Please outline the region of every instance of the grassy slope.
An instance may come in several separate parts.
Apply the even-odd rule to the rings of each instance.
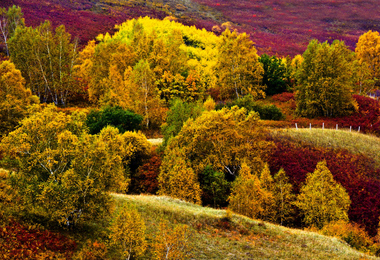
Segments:
[[[320,147],[336,149],[345,149],[354,154],[361,154],[373,159],[376,167],[380,169],[380,138],[374,136],[361,134],[356,132],[350,132],[347,130],[341,130],[337,131],[332,129],[321,129],[311,128],[313,129],[306,128],[300,129],[290,128],[288,129],[273,131],[273,135],[290,138],[292,141],[299,142],[305,142],[317,147]]]
[[[323,236],[315,233],[287,228],[246,218],[238,215],[233,215],[229,230],[222,227],[220,219],[226,215],[225,211],[207,208],[164,197],[139,195],[127,195],[113,194],[119,208],[126,204],[134,204],[142,215],[147,225],[147,233],[151,235],[155,233],[157,225],[161,219],[165,219],[173,223],[190,225],[193,232],[191,242],[193,259],[377,259],[354,250],[344,243],[337,239]]]

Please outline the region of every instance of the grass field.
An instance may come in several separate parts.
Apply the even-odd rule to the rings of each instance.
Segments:
[[[315,128],[310,129],[308,128],[300,128],[298,129],[292,128],[280,130],[273,130],[272,135],[282,137],[288,138],[293,141],[307,143],[317,147],[337,149],[345,149],[354,154],[360,154],[373,159],[374,163],[377,168],[380,168],[380,138],[370,135],[365,135],[357,132],[346,130],[321,129]]]
[[[192,234],[190,240],[192,259],[378,259],[354,250],[345,243],[337,239],[324,236],[315,233],[283,227],[251,219],[238,215],[233,214],[230,223],[222,219],[226,216],[226,211],[203,207],[164,197],[141,195],[129,195],[113,194],[119,209],[125,205],[132,204],[137,208],[147,225],[147,233],[151,235],[156,233],[158,224],[161,220],[166,220],[175,225],[186,224],[190,226]],[[147,259],[151,256],[148,250]]]

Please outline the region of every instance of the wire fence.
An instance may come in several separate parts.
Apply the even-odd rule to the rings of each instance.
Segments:
[[[349,129],[350,132],[355,131],[356,131],[356,129],[353,129],[351,125]],[[338,124],[336,124],[335,130],[340,130],[338,126]],[[309,127],[310,131],[312,129],[312,125],[310,122]],[[298,129],[299,129],[299,128],[296,122],[295,124],[295,128]],[[325,126],[323,122],[322,125],[322,129],[325,129]],[[358,131],[356,132],[360,132],[360,125],[357,130]],[[305,129],[304,127],[303,129]]]

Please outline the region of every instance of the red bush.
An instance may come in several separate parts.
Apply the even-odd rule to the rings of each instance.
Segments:
[[[280,102],[286,102],[292,100],[294,100],[294,93],[284,92],[283,93],[277,94],[272,96],[272,100]]]
[[[335,123],[339,125],[339,127],[343,127],[347,128],[351,127],[357,131],[360,126],[360,131],[366,133],[373,133],[380,134],[380,102],[371,98],[357,95],[352,96],[355,98],[359,106],[359,111],[349,116],[338,118],[329,118],[325,119],[327,123]]]
[[[159,169],[161,165],[161,157],[155,152],[153,152],[153,154],[151,158],[144,164],[137,169],[137,173],[135,179],[135,184],[138,191],[142,193],[156,194],[158,190],[158,182],[157,178],[159,173]]]
[[[76,242],[62,235],[53,233],[47,230],[42,230],[32,227],[25,226],[13,220],[7,225],[0,228],[0,254],[4,256],[9,256],[10,259],[30,259],[35,257],[40,254],[49,253],[49,256],[54,257],[60,255],[61,257],[63,254],[66,259],[71,259],[72,255],[76,248]]]
[[[340,183],[347,191],[351,200],[351,205],[349,211],[349,219],[364,226],[367,232],[372,236],[376,235],[380,214],[380,200],[376,199],[380,197],[380,181],[377,179],[380,174],[380,170],[375,169],[372,165],[371,159],[361,155],[353,155],[346,151],[336,151],[313,147],[309,145],[303,145],[291,143],[285,140],[276,139],[274,141],[276,145],[276,149],[271,156],[269,163],[271,167],[271,172],[278,172],[280,168],[284,168],[289,177],[290,182],[293,184],[295,192],[298,194],[299,190],[306,178],[307,172],[313,172],[316,166],[319,161],[326,160],[328,168],[332,172],[334,179]]]

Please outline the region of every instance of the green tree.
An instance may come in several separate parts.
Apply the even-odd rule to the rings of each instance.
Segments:
[[[21,119],[26,115],[28,105],[35,103],[38,103],[38,98],[32,95],[30,90],[25,88],[25,81],[21,74],[21,72],[15,68],[14,64],[9,61],[4,61],[0,63],[0,136],[5,135],[9,132],[13,131],[16,126]]]
[[[260,63],[264,66],[263,67],[264,72],[262,81],[263,80],[262,84],[266,87],[265,91],[266,95],[273,95],[281,93],[286,91],[288,85],[286,81],[286,72],[287,74],[286,68],[282,61],[275,56],[270,57],[269,55],[263,53],[259,59]]]
[[[333,179],[333,176],[327,167],[326,162],[323,161],[318,163],[314,172],[308,174],[304,186],[301,187],[300,193],[297,197],[295,204],[300,210],[304,217],[303,220],[306,225],[311,226],[316,226],[317,228],[321,228],[326,224],[333,221],[342,220],[348,220],[348,212],[351,201],[345,189]]]
[[[200,187],[202,191],[202,205],[210,205],[214,207],[222,207],[226,206],[231,184],[227,181],[223,172],[214,171],[211,166],[207,166],[204,170],[199,177],[200,183]]]
[[[142,255],[145,251],[147,247],[147,243],[145,237],[145,233],[146,227],[144,222],[142,218],[136,209],[128,207],[124,207],[116,218],[114,222],[111,227],[111,244],[121,246],[123,252],[123,256],[128,260],[132,257],[138,257]]]
[[[296,100],[297,104],[296,113],[302,116],[311,117],[325,116],[330,117],[346,115],[356,110],[358,106],[352,97],[352,93],[356,80],[353,63],[355,58],[353,53],[345,46],[344,42],[338,41],[334,41],[331,45],[326,42],[320,43],[316,40],[312,40],[309,44],[307,49],[303,55],[304,61],[302,62],[297,74]]]
[[[89,134],[97,134],[105,127],[109,125],[116,127],[119,131],[121,133],[128,131],[140,130],[140,125],[143,119],[143,117],[130,111],[123,110],[121,107],[113,107],[107,106],[98,111],[96,110],[91,110],[86,119],[86,123],[89,128]]]
[[[174,99],[171,103],[170,110],[167,112],[166,123],[161,126],[161,129],[164,136],[164,140],[163,144],[166,146],[170,138],[175,137],[181,130],[184,123],[190,118],[194,119],[201,115],[204,109],[199,103],[191,103],[185,102],[179,99]]]
[[[57,112],[55,105],[49,105],[43,109],[38,106],[34,106],[29,110],[30,116],[22,120],[19,127],[3,139],[0,144],[0,149],[4,154],[11,167],[16,171],[13,175],[13,186],[18,192],[22,199],[22,204],[26,210],[36,210],[53,220],[69,226],[76,224],[81,218],[87,219],[94,219],[110,209],[110,200],[109,191],[127,191],[129,180],[125,170],[125,163],[132,159],[136,149],[127,136],[119,134],[117,129],[110,127],[103,129],[99,135],[89,135],[84,121],[86,117],[84,113],[75,113],[70,116]]]
[[[44,102],[53,102],[57,105],[61,105],[66,106],[69,94],[75,92],[74,67],[77,56],[77,41],[71,42],[71,35],[65,31],[65,27],[63,25],[56,28],[54,33],[50,22],[45,22],[36,28],[26,27],[18,27],[9,42],[9,47],[11,59],[20,70],[26,81],[26,86]]]
[[[231,32],[227,29],[221,36],[222,40],[219,47],[219,58],[217,66],[217,70],[219,74],[219,81],[221,85],[221,93],[224,98],[232,98],[234,97],[238,98],[245,95],[250,94],[256,99],[258,98],[265,97],[265,86],[262,85],[262,76],[264,72],[261,64],[259,61],[259,57],[253,43],[245,33],[239,34],[235,31]]]
[[[5,9],[7,8],[0,8],[0,43],[3,43],[5,46],[6,55],[9,56],[9,48],[8,43],[10,38],[13,37],[17,27],[21,27],[25,26],[24,21],[23,14],[20,7],[18,6],[13,5],[13,6],[8,8],[8,10]]]

